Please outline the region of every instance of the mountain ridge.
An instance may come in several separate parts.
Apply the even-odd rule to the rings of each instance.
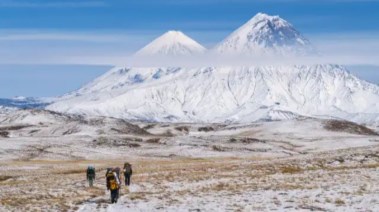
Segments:
[[[247,122],[262,120],[274,120],[278,117],[295,118],[299,116],[335,117],[362,123],[379,123],[379,87],[359,79],[349,73],[344,67],[336,65],[319,65],[309,66],[226,67],[178,68],[115,68],[76,92],[47,107],[48,109],[62,112],[108,116],[133,120],[165,122]]]

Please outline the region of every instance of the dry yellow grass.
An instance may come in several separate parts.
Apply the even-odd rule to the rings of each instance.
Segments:
[[[345,202],[341,199],[336,199],[335,202],[336,205],[345,205]]]
[[[133,164],[134,174],[131,183],[141,185],[141,190],[134,192],[122,191],[122,195],[127,195],[131,201],[146,201],[153,197],[160,198],[172,204],[178,203],[178,199],[190,195],[223,193],[227,195],[238,194],[244,191],[273,190],[298,190],[315,189],[308,183],[316,179],[353,172],[357,169],[375,169],[379,167],[379,163],[350,165],[330,166],[321,157],[310,162],[309,166],[303,167],[298,163],[302,161],[287,159],[289,160],[273,159],[269,160],[256,158],[208,158],[142,159],[126,160]],[[122,166],[125,160],[76,160],[60,161],[56,160],[46,161],[41,160],[29,161],[16,161],[0,164],[4,166],[13,167],[11,172],[0,171],[0,204],[10,208],[14,211],[29,211],[35,208],[43,208],[49,205],[62,211],[75,209],[80,205],[90,200],[99,205],[107,205],[108,202],[104,176],[106,167]],[[88,188],[85,178],[85,170],[88,164],[95,165],[98,177],[94,188]],[[341,201],[326,199],[325,201],[340,205],[346,204]],[[39,169],[33,169],[21,171],[24,167],[36,166]],[[365,189],[360,189],[355,192],[361,195],[366,193]],[[169,184],[178,184],[177,189],[170,189]],[[148,184],[154,187],[154,191],[143,185]],[[184,187],[188,184],[193,186]],[[323,174],[319,175],[320,170]]]
[[[281,173],[288,174],[293,174],[298,173],[304,170],[301,169],[301,168],[293,166],[283,166],[285,167],[280,167],[280,169]]]

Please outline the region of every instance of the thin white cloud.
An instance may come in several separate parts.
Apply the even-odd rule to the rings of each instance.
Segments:
[[[118,42],[128,39],[128,36],[124,35],[101,34],[82,33],[56,33],[52,32],[42,33],[25,32],[21,33],[17,33],[5,34],[0,33],[0,41],[67,41],[90,42],[105,42],[103,43]]]
[[[0,63],[5,64],[67,64],[71,63],[78,64],[114,64],[134,52],[155,37],[156,32],[146,31],[135,31],[131,32],[125,31],[89,31],[71,32],[36,30],[6,30],[2,29],[0,33]]]
[[[176,60],[176,64],[162,64],[162,61],[132,61],[131,55],[163,32],[159,31],[115,31],[101,32],[97,31],[77,32],[41,31],[26,31],[18,30],[14,31],[0,30],[0,63],[14,63],[23,64],[32,63],[99,64],[124,65],[130,66],[134,64],[139,65],[180,65],[180,63],[187,63],[186,59]],[[366,32],[360,33],[319,34],[308,36],[321,53],[322,57],[314,58],[301,58],[297,60],[287,60],[292,63],[333,63],[346,65],[363,64],[379,65],[379,32]],[[216,64],[220,61],[234,65],[241,64],[248,65],[255,61],[266,63],[273,63],[269,60],[262,60],[259,58],[251,58],[246,60],[233,58],[217,58],[203,57],[201,58],[193,58],[193,65],[209,65]],[[185,32],[204,45],[210,48],[223,39],[224,35],[220,36],[220,31],[190,31]]]
[[[324,57],[342,64],[364,64],[379,65],[379,62],[377,58],[379,58],[379,32],[351,32],[349,33],[339,33],[323,34],[313,35],[310,39],[313,43],[318,49]]]
[[[132,30],[134,31],[126,30],[96,30],[66,31],[50,29],[0,29],[0,41],[14,41],[12,42],[22,41],[74,41],[107,43],[118,42],[145,42],[149,40],[154,38],[162,33],[154,30]]]

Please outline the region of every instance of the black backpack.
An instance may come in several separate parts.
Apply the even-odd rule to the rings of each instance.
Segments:
[[[131,164],[127,163],[125,163],[124,166],[124,174],[126,174],[130,175],[132,171],[131,166]]]
[[[91,166],[90,165],[87,169],[87,175],[92,176],[96,175],[95,174],[95,168]]]

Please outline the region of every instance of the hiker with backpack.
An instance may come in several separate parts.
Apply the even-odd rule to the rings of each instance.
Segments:
[[[125,180],[125,186],[129,186],[131,181],[132,169],[131,164],[127,162],[124,165],[123,171]]]
[[[119,191],[121,183],[120,182],[119,177],[117,173],[117,169],[113,169],[111,170],[107,170],[106,176],[107,184],[107,189],[110,190],[111,198],[111,203],[117,203],[119,196]]]
[[[109,191],[108,184],[108,177],[107,179],[108,174],[112,171],[112,168],[107,168],[105,176],[107,188]]]
[[[87,180],[89,183],[89,187],[93,187],[93,183],[96,177],[95,167],[93,166],[88,166],[87,169]]]

